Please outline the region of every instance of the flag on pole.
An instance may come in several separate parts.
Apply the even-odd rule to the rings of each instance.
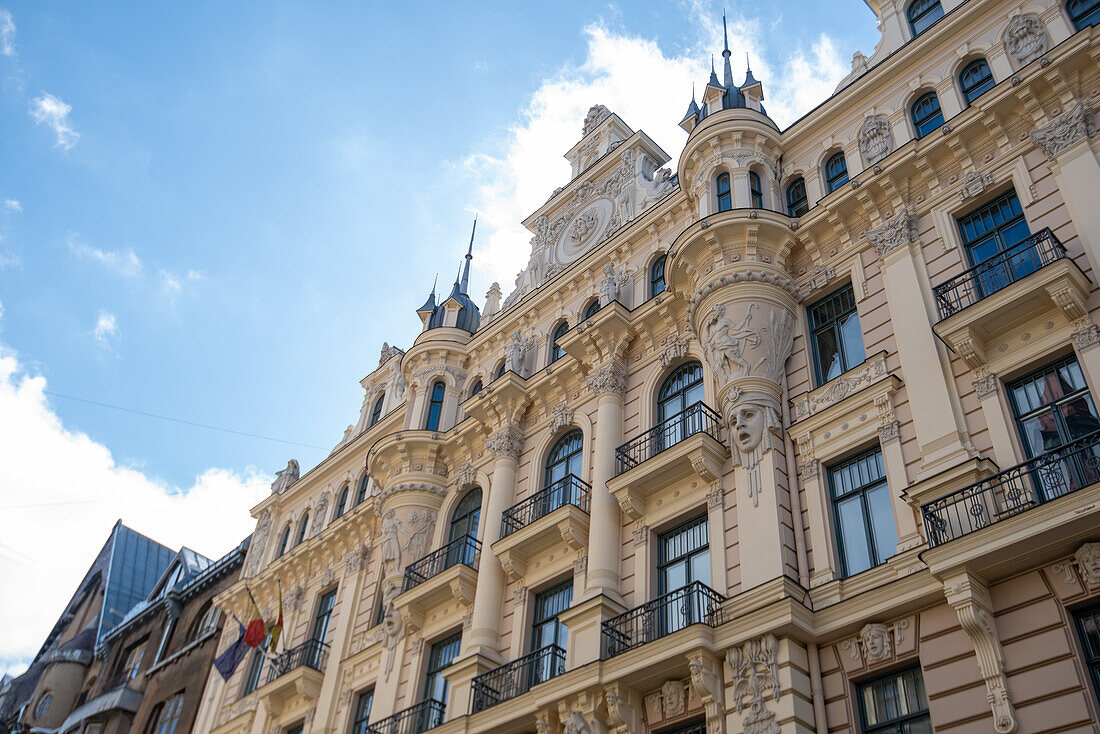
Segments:
[[[246,627],[234,616],[239,628],[239,635],[236,641],[232,644],[219,656],[214,660],[214,666],[225,680],[229,680],[237,667],[246,655],[249,648],[245,641]]]
[[[248,625],[244,635],[244,642],[248,647],[255,648],[262,644],[265,640],[267,635],[264,621],[258,605],[247,586],[245,586],[247,593],[252,602],[254,610],[253,618]]]
[[[277,579],[278,585],[278,616],[275,622],[270,625],[269,630],[269,643],[268,648],[273,653],[277,651],[277,646],[280,639],[283,628],[283,611],[281,585],[281,579]]]

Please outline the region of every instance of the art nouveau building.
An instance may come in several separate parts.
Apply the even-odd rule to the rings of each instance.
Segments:
[[[734,82],[729,52],[682,119],[686,144],[677,161],[609,110],[593,106],[568,157],[573,177],[524,222],[534,234],[530,261],[507,299],[495,285],[481,310],[470,300],[464,275],[441,302],[434,294],[419,311],[425,329],[405,351],[385,346],[378,368],[365,377],[361,416],[330,456],[303,476],[291,464],[253,512],[258,521],[242,581],[217,598],[226,611],[248,610],[245,583],[269,611],[282,591],[288,621],[282,646],[273,657],[256,652],[227,683],[212,671],[196,730],[232,733],[592,732],[1095,732],[1100,711],[1100,423],[1093,395],[1100,388],[1097,265],[1100,261],[1100,144],[1091,119],[1100,89],[1100,4],[1095,0],[868,0],[883,35],[872,56],[855,55],[852,73],[826,102],[783,131],[769,118],[760,81]]]

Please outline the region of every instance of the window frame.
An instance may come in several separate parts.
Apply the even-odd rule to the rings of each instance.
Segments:
[[[241,687],[241,698],[251,694],[260,687],[259,683],[261,678],[265,660],[265,656],[266,642],[252,650],[249,661]]]
[[[716,211],[719,212],[729,211],[733,209],[733,203],[732,180],[729,172],[721,172],[715,178]]]
[[[958,72],[957,78],[961,95],[967,107],[984,94],[997,86],[990,66],[986,57],[977,57],[967,62]],[[979,67],[984,67],[985,74],[975,81],[969,83],[965,81],[966,74]]]
[[[826,331],[831,330],[841,358],[842,374],[864,363],[867,357],[857,303],[852,284],[848,283],[806,306],[807,322],[810,333],[810,349],[812,356],[816,388],[836,377],[829,378],[825,371],[825,367],[822,363],[818,341],[818,336]],[[848,349],[841,330],[841,323],[845,317],[854,314],[860,327],[860,341],[863,348],[863,357],[857,362],[851,362],[847,353]],[[832,314],[830,319],[818,323],[815,315],[817,310],[828,305],[850,292],[850,308],[842,312]]]
[[[845,152],[841,150],[833,153],[826,160],[823,166],[824,179],[826,184],[827,193],[832,193],[838,190],[851,180],[848,172]],[[838,161],[844,167],[831,172],[830,171]]]
[[[558,343],[558,340],[564,337],[569,331],[568,321],[562,320],[555,328],[551,335],[551,339],[550,352],[548,364],[552,364],[566,355]]]
[[[384,393],[378,397],[373,406],[368,426],[368,428],[372,427],[378,423],[382,416],[383,405],[385,396]]]
[[[1092,604],[1072,611],[1077,639],[1081,652],[1081,661],[1087,671],[1091,682],[1094,700],[1100,705],[1100,644],[1095,651],[1089,643],[1089,636],[1085,627],[1085,617],[1090,618],[1093,625],[1100,629],[1100,602]]]
[[[601,309],[599,299],[593,298],[588,304],[584,310],[582,320],[587,320],[593,318]]]
[[[560,467],[568,469],[574,458],[579,458],[579,473],[584,471],[584,435],[580,428],[572,428],[556,439],[549,449],[543,462],[544,470],[543,474],[544,478],[543,488],[549,488],[556,482],[560,482],[563,478],[553,479],[554,470]],[[562,478],[572,475],[581,480],[580,474],[569,471],[565,471]],[[576,445],[573,449],[569,447],[574,441]],[[559,455],[563,451],[567,452]]]
[[[317,600],[313,622],[310,628],[310,640],[317,643],[326,644],[325,640],[328,635],[331,626],[332,616],[336,602],[337,588],[333,587],[319,594]]]
[[[182,717],[184,701],[184,692],[180,691],[174,694],[163,702],[158,712],[151,730],[152,734],[174,734],[177,730]]]
[[[939,0],[932,0],[928,2],[924,0],[914,0],[907,5],[905,14],[913,37],[915,38],[929,29],[945,15],[942,4]],[[927,5],[918,13],[914,13],[914,8],[924,1]],[[930,15],[934,15],[938,12],[937,16],[928,21],[924,20]],[[922,25],[918,31],[918,23]]]
[[[338,496],[338,498],[335,504],[332,521],[340,519],[345,513],[350,491],[350,487],[348,484],[344,484]]]
[[[808,213],[809,209],[808,198],[804,176],[798,176],[790,181],[785,190],[786,203],[788,216],[793,217],[798,217],[803,216]],[[801,192],[801,198],[792,199],[792,190],[796,190],[796,186]]]
[[[650,280],[649,297],[654,298],[667,290],[666,272],[667,254],[661,253],[652,263],[649,270]]]
[[[277,549],[276,559],[280,558],[286,554],[290,547],[289,545],[292,529],[292,523],[288,521],[284,528],[279,545]]]
[[[915,138],[921,139],[945,125],[945,119],[938,95],[934,90],[929,90],[916,97],[909,106],[910,119],[914,127]],[[918,107],[925,104],[932,105],[918,117]]]
[[[705,511],[658,533],[655,560],[657,579],[657,595],[662,596],[696,582],[704,583],[709,586],[711,578],[710,538],[708,520],[708,515]],[[669,589],[665,571],[677,563],[686,562],[686,569],[692,569],[692,559],[704,554],[708,556],[708,574],[706,579],[691,579],[686,584]],[[700,528],[703,539],[702,543],[687,551],[674,556],[666,556],[667,547],[672,537],[695,529]]]
[[[448,542],[459,540],[464,537],[476,538],[480,528],[481,507],[483,502],[483,493],[480,487],[471,487],[456,504],[452,511],[448,529]],[[461,526],[466,526],[466,531],[456,535],[456,530]],[[472,517],[472,533],[469,531],[471,524]],[[472,500],[476,495],[476,501]]]
[[[764,209],[763,187],[761,177],[756,171],[750,170],[748,176],[750,199],[750,208],[757,209]]]
[[[307,540],[308,533],[309,519],[310,515],[308,509],[303,514],[299,522],[299,526],[295,544],[296,547]]]
[[[901,726],[924,720],[930,721],[929,702],[923,680],[923,671],[918,661],[916,665],[907,666],[870,679],[859,682],[856,687],[855,695],[859,712],[861,732],[865,734],[901,734],[905,730]],[[897,716],[890,720],[877,723],[873,725],[868,724],[868,719],[864,695],[864,691],[871,686],[878,684],[890,679],[899,679],[902,675],[916,671],[921,684],[921,691],[924,701],[924,708],[918,712]]]
[[[1066,14],[1071,24],[1076,32],[1100,23],[1100,2],[1095,3],[1092,7],[1088,7],[1083,11],[1071,11],[1070,6],[1078,0],[1068,0],[1064,5]],[[1089,22],[1082,24],[1080,20],[1092,17]]]
[[[354,506],[358,506],[360,504],[367,498],[369,486],[369,473],[364,473],[359,482]]]
[[[426,652],[424,673],[422,677],[423,692],[421,697],[421,701],[434,700],[446,707],[449,699],[449,682],[441,672],[449,667],[460,653],[461,641],[461,630],[444,636],[429,644]],[[443,694],[444,700],[432,699],[430,693],[432,687],[433,677],[438,675],[443,682]],[[442,657],[447,651],[447,646],[455,646],[454,654],[446,663],[442,662]]]
[[[1061,446],[1082,437],[1072,437],[1072,430],[1059,407],[1085,398],[1091,406],[1095,415],[1099,416],[1083,367],[1074,352],[1047,363],[1005,384],[1010,409],[1024,454],[1027,459],[1037,458],[1024,431],[1024,422],[1044,414],[1052,417]],[[1057,398],[1049,399],[1038,407],[1027,410],[1023,409],[1016,394],[1017,388],[1051,374],[1057,375],[1059,370],[1075,363],[1082,379],[1082,386]]]
[[[351,715],[351,734],[367,734],[369,729],[369,721],[372,708],[375,689],[372,686],[359,692],[356,697],[356,702]],[[365,713],[363,710],[364,698],[367,702]]]
[[[885,486],[889,495],[890,487],[885,465],[885,459],[881,445],[877,444],[869,448],[834,464],[828,467],[826,472],[833,523],[835,531],[835,545],[842,578],[848,578],[886,563],[892,557],[897,553],[896,545],[897,541],[896,519],[891,497],[890,513],[891,527],[895,534],[894,546],[882,555],[876,545],[867,497],[868,491]],[[851,572],[843,540],[844,532],[839,511],[839,502],[859,496],[863,529],[871,562],[868,568]],[[839,495],[835,478],[840,471],[876,455],[881,473],[879,477],[847,491]]]
[[[434,431],[440,430],[444,403],[446,392],[446,383],[442,380],[437,380],[432,383],[429,395],[429,401],[426,412],[425,422],[424,426],[425,430]]]

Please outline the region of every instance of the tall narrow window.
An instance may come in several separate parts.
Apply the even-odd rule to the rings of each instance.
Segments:
[[[944,119],[937,95],[933,92],[929,92],[916,99],[911,108],[911,115],[916,132],[917,138],[921,138],[943,125]]]
[[[253,650],[251,656],[243,683],[241,695],[243,697],[251,693],[258,687],[263,666],[265,659],[266,642]]]
[[[364,474],[360,480],[355,502],[356,505],[360,504],[366,499],[369,488],[369,474],[364,473]]]
[[[915,0],[907,7],[907,16],[913,35],[917,36],[923,32],[942,17],[944,13],[940,0]]]
[[[586,320],[591,318],[599,312],[601,307],[598,299],[593,299],[586,308],[584,312],[583,319]]]
[[[1075,615],[1078,633],[1084,654],[1084,662],[1091,675],[1094,688],[1094,694],[1100,703],[1100,604],[1080,611]]]
[[[701,362],[693,361],[684,364],[674,370],[663,382],[658,392],[657,401],[657,411],[658,429],[655,437],[658,449],[663,450],[702,430],[702,417],[698,409],[687,410],[704,399],[703,372]]]
[[[483,388],[483,384],[482,380],[478,379],[474,383],[471,388],[469,393],[469,397],[473,397],[481,392]]]
[[[886,481],[881,451],[877,448],[829,470],[829,477],[836,522],[842,569],[846,576],[854,575],[884,562],[896,553],[897,535],[889,488]]]
[[[1100,0],[1069,0],[1066,5],[1066,9],[1076,30],[1080,30],[1086,27],[1100,23]]]
[[[437,381],[432,386],[429,406],[425,426],[425,430],[439,430],[445,390],[445,384],[441,381]]]
[[[798,177],[787,186],[786,193],[787,207],[789,216],[794,217],[804,216],[809,210],[804,178]]]
[[[545,473],[545,485],[549,487],[563,480],[570,475],[580,478],[582,471],[583,453],[582,455],[583,435],[578,428],[567,433],[558,440],[551,449],[546,460]]]
[[[722,173],[717,177],[716,182],[717,209],[719,212],[731,210],[732,206],[731,181],[729,173]]]
[[[309,514],[307,510],[303,515],[300,521],[295,545],[302,543],[306,538],[309,521]]]
[[[561,672],[561,667],[564,663],[564,654],[567,649],[567,640],[568,630],[559,619],[559,615],[570,607],[572,596],[572,579],[535,595],[531,647],[533,652],[552,647],[558,647],[562,652],[559,654],[555,651],[539,658],[532,670],[532,685],[548,680]]]
[[[282,557],[287,552],[291,529],[291,525],[288,523],[284,528],[280,541],[276,558]]]
[[[968,258],[976,271],[973,281],[981,297],[987,296],[1039,269],[1042,265],[1041,255],[1038,251],[1023,244],[1031,234],[1016,193],[1012,190],[958,220],[959,227]]]
[[[960,73],[959,78],[960,87],[967,106],[983,94],[993,88],[995,84],[989,65],[984,58],[978,58],[967,64]]]
[[[666,260],[666,255],[661,255],[652,264],[650,270],[650,298],[654,297],[662,293],[666,290],[665,270]]]
[[[320,643],[324,643],[327,637],[336,596],[336,590],[332,589],[322,595],[319,599],[311,635],[312,640]]]
[[[569,329],[568,323],[563,321],[555,329],[552,336],[551,345],[550,363],[554,362],[564,356],[564,351],[559,344],[558,341],[568,333]]]
[[[849,178],[847,169],[845,156],[843,152],[838,152],[831,156],[827,161],[825,165],[825,175],[827,188],[830,193],[836,190],[849,181]]]
[[[758,209],[763,208],[763,190],[760,176],[754,171],[750,171],[749,174],[750,199],[752,208]]]
[[[182,714],[184,699],[183,693],[177,693],[166,702],[157,717],[153,727],[151,730],[153,734],[174,734],[177,730]]]
[[[376,400],[372,409],[369,425],[368,427],[374,425],[378,422],[382,415],[384,395],[380,395]]]
[[[709,546],[707,516],[704,514],[660,535],[658,541],[658,593],[663,596],[677,591],[697,582],[709,585],[710,579]],[[700,595],[684,591],[680,602],[665,606],[660,622],[664,635],[701,621],[706,609],[700,608]]]
[[[431,645],[429,652],[425,675],[424,700],[433,700],[446,707],[449,691],[449,683],[443,675],[443,670],[450,666],[459,652],[461,641],[461,633],[457,633]],[[442,723],[442,709],[437,723],[431,724],[430,728]]]
[[[449,530],[448,540],[453,541],[466,537],[477,538],[482,500],[482,490],[476,487],[469,491],[456,506],[452,514]]]
[[[359,694],[357,699],[351,734],[370,734],[370,729],[368,724],[373,703],[374,688],[371,688]]]
[[[863,362],[866,357],[853,288],[849,284],[808,308],[812,333],[811,341],[817,384],[821,385]]]
[[[863,724],[862,731],[866,734],[931,734],[932,729],[920,666],[891,674],[859,686],[859,706]]]
[[[506,361],[502,360],[499,364],[494,377],[498,378],[503,377],[506,370]]]
[[[347,504],[349,492],[349,486],[345,484],[338,497],[333,516],[333,520],[339,519],[344,514]]]

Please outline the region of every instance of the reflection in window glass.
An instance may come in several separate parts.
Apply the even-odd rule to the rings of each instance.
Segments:
[[[833,499],[842,569],[845,575],[853,575],[882,563],[896,552],[897,537],[891,498],[885,475],[881,451],[877,448],[829,470],[829,480]]]

